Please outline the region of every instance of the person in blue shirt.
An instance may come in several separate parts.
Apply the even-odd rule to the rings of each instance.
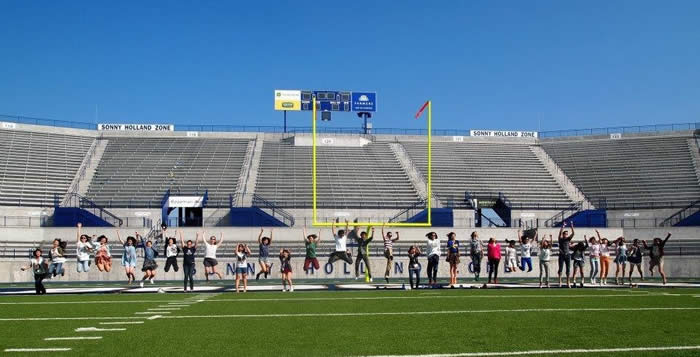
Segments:
[[[142,272],[144,272],[144,275],[141,282],[140,281],[140,286],[143,287],[144,281],[149,280],[154,285],[154,278],[156,274],[156,270],[158,266],[155,259],[158,255],[156,248],[154,248],[152,241],[145,241],[143,237],[136,231],[136,237],[141,241],[137,247],[143,249],[144,257],[144,262],[142,268]]]
[[[134,273],[137,262],[136,248],[137,242],[135,238],[131,236],[127,237],[126,241],[122,240],[120,235],[119,230],[116,230],[116,234],[121,244],[123,245],[124,249],[121,260],[121,265],[125,268],[125,273],[128,279],[128,285],[135,281],[135,277]]]
[[[450,270],[450,287],[454,287],[457,282],[457,268],[460,261],[459,256],[459,242],[456,238],[456,233],[452,232],[447,234],[448,239],[447,244],[448,255],[447,256],[447,261],[450,265],[449,272]]]

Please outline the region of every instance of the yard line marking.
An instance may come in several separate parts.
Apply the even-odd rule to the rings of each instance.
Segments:
[[[97,340],[102,339],[102,336],[75,336],[73,337],[50,337],[43,339],[46,341],[53,341],[72,340]]]
[[[369,355],[365,357],[472,357],[495,356],[509,356],[530,355],[553,354],[593,353],[618,352],[624,352],[633,351],[638,352],[659,351],[695,350],[700,349],[700,346],[667,346],[663,347],[639,347],[617,348],[583,349],[555,350],[539,350],[521,351],[499,352],[473,352],[465,353],[443,354],[402,355]]]
[[[149,316],[148,320],[154,320],[159,318],[163,316],[159,315],[155,315],[150,317]]]
[[[502,313],[511,312],[515,313],[544,312],[575,312],[634,311],[638,312],[643,311],[675,311],[700,310],[700,307],[651,307],[647,308],[574,308],[512,309],[474,310],[458,310],[416,311],[386,312],[363,312],[341,313],[324,313],[274,314],[247,314],[225,315],[189,315],[165,316],[159,317],[165,319],[209,318],[255,318],[278,317],[317,317],[340,316],[375,316],[404,315],[408,314],[417,315],[448,314],[471,314],[494,313]]]
[[[137,324],[142,324],[145,322],[143,321],[117,321],[115,322],[101,322],[98,324],[103,325],[118,325]]]
[[[86,327],[80,327],[82,328],[77,328],[76,327],[75,332],[93,332],[112,331],[124,331],[127,329],[125,328],[106,328]]]
[[[153,311],[178,311],[181,309],[179,308],[150,308],[146,310]]]
[[[133,314],[140,315],[150,315],[165,314],[169,314],[172,312],[168,311],[161,311],[157,312],[153,311],[149,311],[145,312],[136,312]]]
[[[143,303],[167,303],[173,300],[116,300],[94,301],[87,301],[53,301],[55,302],[47,301],[18,302],[0,302],[0,305],[35,305],[42,304],[40,305],[55,304],[120,304]]]
[[[96,317],[54,317],[32,318],[0,318],[0,321],[57,321],[80,320],[111,320],[134,319],[144,319],[144,317],[140,317],[136,316],[128,317],[121,316],[111,317],[100,316]]]
[[[67,351],[71,351],[71,348],[8,348],[10,349],[5,349],[4,352],[56,352]]]

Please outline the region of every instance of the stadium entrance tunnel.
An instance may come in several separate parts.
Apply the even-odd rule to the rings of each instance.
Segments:
[[[199,227],[203,226],[203,209],[206,205],[208,197],[208,191],[202,196],[192,195],[194,196],[174,196],[170,195],[170,191],[167,191],[162,201],[162,222],[169,227]]]

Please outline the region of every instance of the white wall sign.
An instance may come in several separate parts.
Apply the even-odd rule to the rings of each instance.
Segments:
[[[508,131],[486,130],[470,130],[470,135],[477,137],[477,136],[482,137],[511,137],[534,138],[538,138],[538,132],[530,131]]]
[[[174,131],[174,125],[170,124],[98,124],[98,130],[103,131]]]
[[[136,211],[138,212],[134,212],[134,216],[139,217],[146,217],[151,216],[151,212],[145,211]]]
[[[622,133],[611,133],[610,135],[610,139],[621,139],[622,137]]]
[[[639,217],[640,215],[641,214],[634,212],[636,213],[624,213],[624,217]]]
[[[187,133],[187,137],[197,137],[200,135],[198,135],[199,133],[195,131],[188,131]]]
[[[203,203],[203,196],[170,196],[168,200],[168,206],[172,208],[173,207],[202,207]]]
[[[16,124],[14,123],[4,122],[0,123],[3,124],[0,126],[4,129],[16,129]]]
[[[535,213],[527,212],[522,212],[520,215],[521,217],[526,218],[534,218],[536,216]]]
[[[464,141],[464,137],[462,136],[454,136],[452,137],[454,142],[462,142]]]

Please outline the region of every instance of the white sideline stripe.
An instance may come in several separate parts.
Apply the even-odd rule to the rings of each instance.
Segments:
[[[339,316],[373,316],[404,315],[408,314],[415,315],[452,314],[469,314],[492,313],[505,313],[509,312],[513,313],[546,312],[579,312],[628,311],[671,311],[700,310],[700,307],[689,307],[685,308],[679,307],[651,307],[647,308],[563,308],[559,309],[555,308],[549,309],[504,309],[482,310],[458,310],[416,311],[386,312],[363,312],[341,313],[311,313],[289,314],[247,314],[225,315],[189,315],[165,316],[159,317],[165,319],[210,318],[254,318],[277,317],[316,317]]]
[[[695,350],[700,349],[700,346],[666,346],[664,347],[639,347],[617,348],[585,349],[553,350],[538,350],[522,351],[500,352],[474,352],[466,353],[444,354],[403,355],[377,355],[365,356],[368,357],[472,357],[495,356],[509,356],[530,355],[553,354],[593,353],[618,352],[632,352],[686,350]]]
[[[121,316],[117,317],[101,316],[96,317],[54,317],[32,318],[0,318],[0,321],[57,321],[80,320],[112,320],[135,319],[141,319],[145,318],[136,316],[132,317],[127,317]]]
[[[0,302],[0,305],[35,305],[42,304],[40,305],[61,304],[120,304],[143,303],[167,303],[172,300],[106,300],[104,301],[48,301],[16,302]]]
[[[86,327],[75,328],[75,332],[92,332],[113,331],[124,331],[127,329],[125,328],[106,328]]]
[[[10,349],[5,349],[4,352],[56,352],[67,351],[71,351],[71,348],[8,348]]]
[[[76,336],[74,337],[50,337],[43,339],[46,341],[53,341],[72,340],[97,340],[102,339],[102,336]]]
[[[150,317],[149,316],[148,320],[154,320],[159,318],[163,316],[159,315],[155,315]]]
[[[150,315],[165,314],[169,314],[172,312],[168,311],[157,311],[159,312],[153,311],[149,311],[145,312],[136,312],[133,314],[140,315]]]
[[[103,325],[118,325],[137,324],[142,324],[145,322],[143,321],[118,321],[116,322],[101,322],[98,324]]]
[[[181,309],[179,308],[149,308],[148,311],[178,311]]]

